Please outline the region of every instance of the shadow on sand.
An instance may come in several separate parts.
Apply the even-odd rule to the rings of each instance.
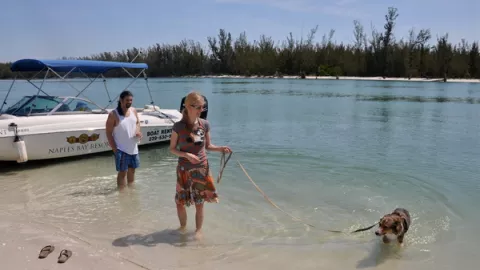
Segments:
[[[384,263],[388,260],[393,259],[398,259],[400,255],[401,249],[396,243],[386,244],[381,242],[377,242],[374,246],[369,255],[365,258],[361,260],[357,263],[357,269],[374,268]]]
[[[166,229],[161,231],[145,235],[137,234],[133,234],[129,235],[116,239],[112,243],[112,245],[118,247],[126,247],[134,245],[141,245],[149,247],[153,247],[159,244],[169,244],[173,246],[180,247],[185,247],[190,242],[194,242],[194,233],[190,232],[183,234],[174,229]]]

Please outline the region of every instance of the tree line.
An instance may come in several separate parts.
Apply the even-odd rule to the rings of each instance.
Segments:
[[[199,41],[184,40],[177,44],[156,44],[144,49],[132,48],[119,52],[107,52],[80,58],[62,58],[132,62],[145,62],[150,66],[147,73],[149,77],[167,77],[221,75],[266,76],[281,77],[285,75],[306,76],[375,76],[413,78],[417,77],[426,78],[480,78],[480,58],[478,41],[470,43],[463,39],[459,44],[452,44],[447,33],[433,38],[430,29],[426,28],[418,30],[409,29],[408,38],[396,40],[394,30],[399,13],[397,8],[389,7],[386,13],[382,32],[371,25],[371,35],[367,35],[365,28],[357,19],[353,21],[354,44],[336,43],[333,39],[335,32],[334,28],[318,42],[314,42],[318,29],[318,25],[310,30],[306,38],[294,39],[292,32],[281,42],[275,42],[270,36],[262,35],[251,43],[244,31],[235,39],[224,29],[220,29],[218,35],[207,37],[208,45],[203,47]],[[9,68],[10,63],[0,63],[0,78],[7,79],[13,76]],[[122,77],[127,75],[121,70],[108,73],[108,77]]]

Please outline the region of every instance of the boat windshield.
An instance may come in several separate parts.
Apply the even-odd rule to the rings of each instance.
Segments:
[[[101,111],[103,110],[95,104],[87,100],[79,98],[69,97],[68,96],[58,108],[57,107],[53,113],[53,114],[68,113],[89,113]]]
[[[15,111],[22,107],[26,102],[31,99],[31,96],[25,96],[16,103],[1,113],[10,114],[12,115]]]
[[[68,97],[66,98],[62,97],[44,96],[25,96],[18,102],[12,106],[7,109],[4,113],[17,116],[38,115],[54,114],[79,113],[92,112],[92,109],[100,109],[96,105],[86,100],[79,98]]]
[[[48,113],[52,111],[59,103],[63,101],[63,98],[54,97],[48,96],[25,96],[18,102],[6,110],[4,113],[13,115],[18,116],[23,116],[32,114],[43,113]]]

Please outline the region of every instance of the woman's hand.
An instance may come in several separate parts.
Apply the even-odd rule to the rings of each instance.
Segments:
[[[230,148],[231,147],[225,146],[220,146],[219,149],[220,147],[220,152],[227,153],[228,153],[232,152]]]
[[[196,164],[200,162],[200,159],[195,155],[191,153],[186,153],[185,157],[193,164]]]

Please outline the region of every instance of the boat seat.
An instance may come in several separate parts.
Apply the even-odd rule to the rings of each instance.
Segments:
[[[68,105],[67,104],[63,104],[57,111],[58,112],[66,112],[70,111],[70,109]]]
[[[155,105],[156,106],[150,105],[145,105],[143,111],[159,111],[160,109],[160,107]]]
[[[85,111],[90,112],[91,110],[91,109],[86,103],[82,102],[78,102],[74,110],[75,111]]]

